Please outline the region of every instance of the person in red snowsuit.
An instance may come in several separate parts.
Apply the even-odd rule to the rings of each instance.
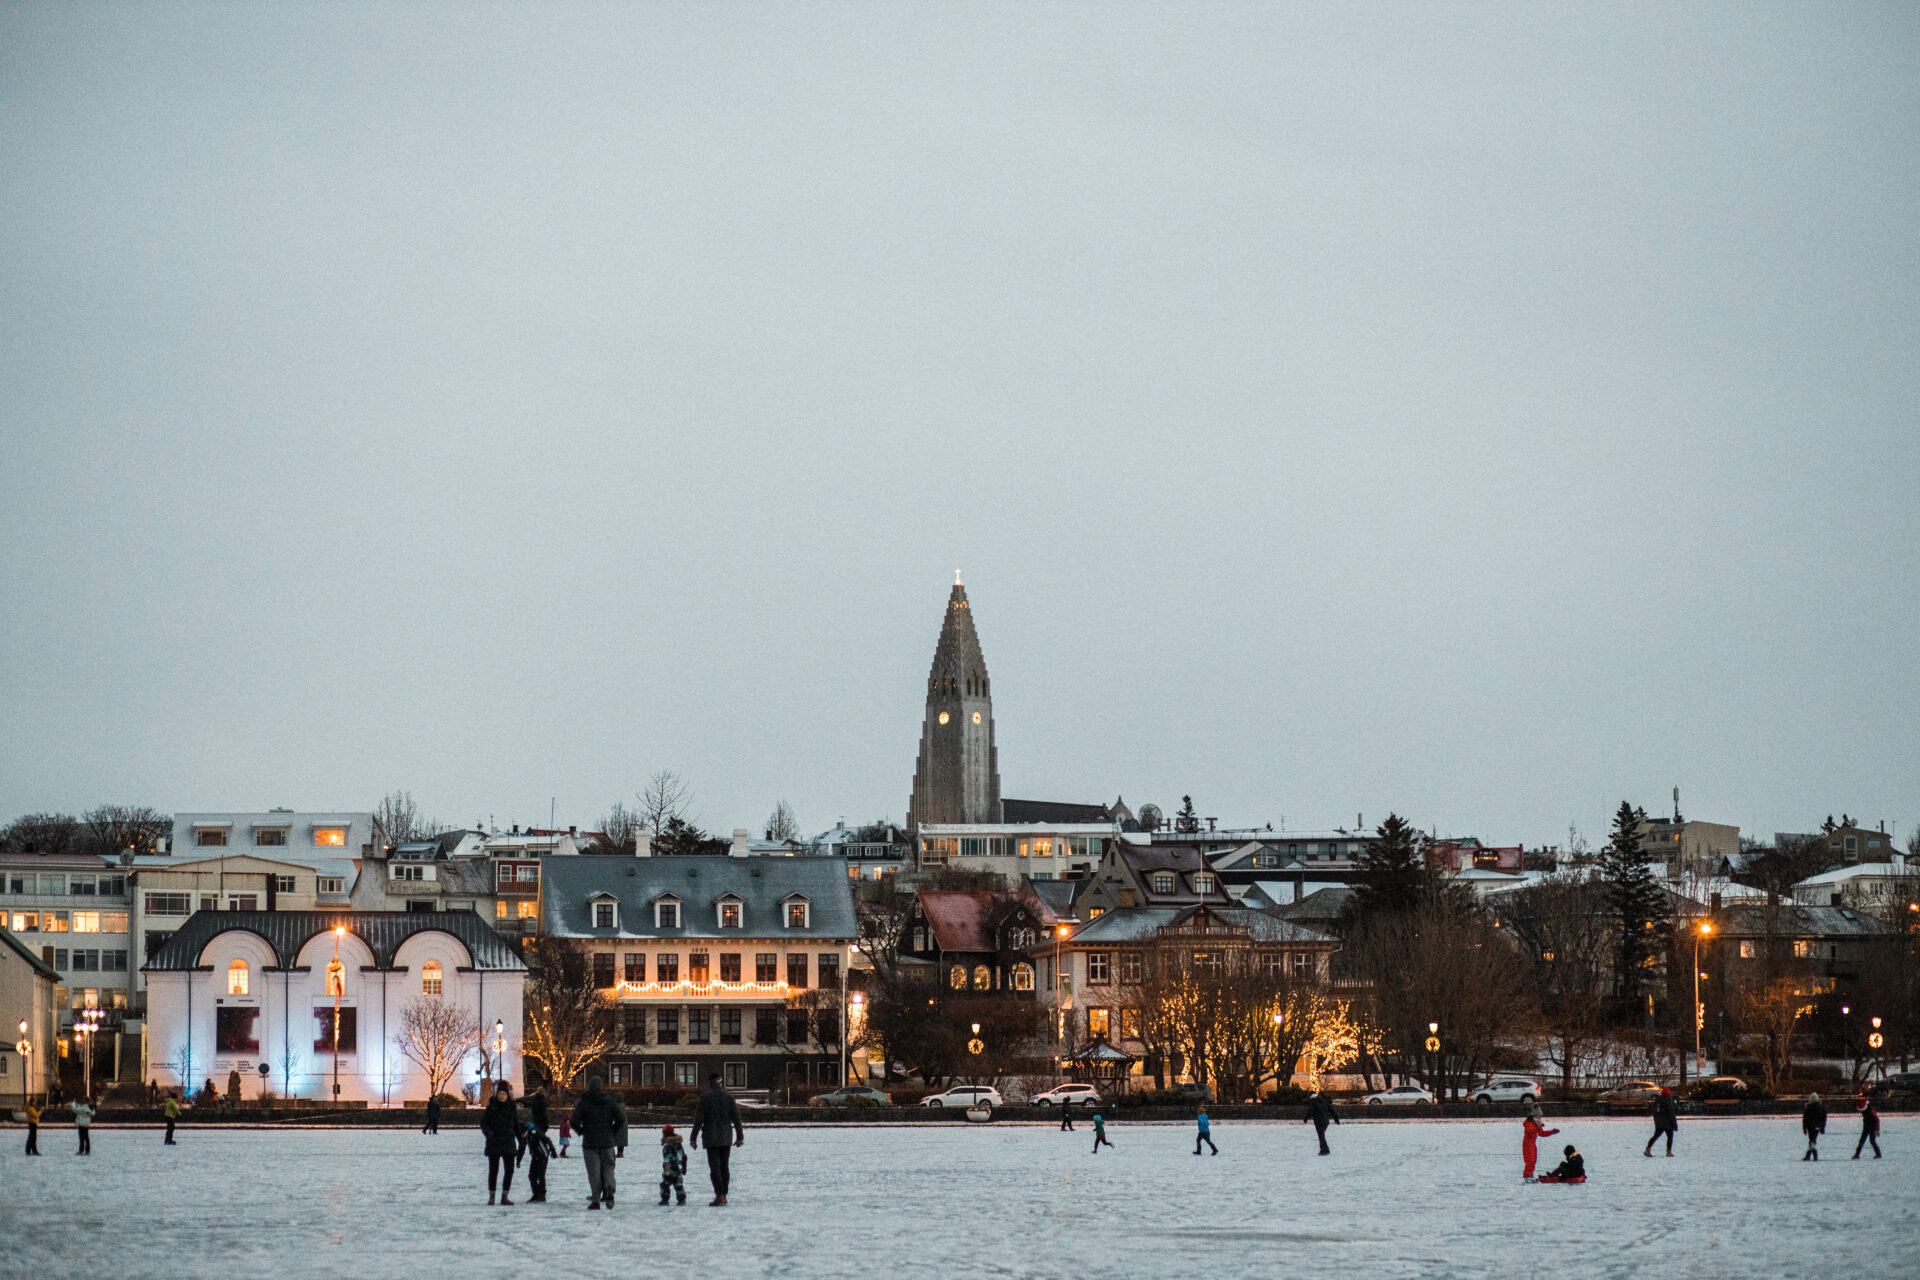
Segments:
[[[1534,1178],[1537,1159],[1537,1143],[1540,1138],[1557,1134],[1558,1130],[1543,1127],[1542,1121],[1530,1113],[1524,1120],[1522,1149],[1524,1163],[1523,1178],[1530,1180]]]

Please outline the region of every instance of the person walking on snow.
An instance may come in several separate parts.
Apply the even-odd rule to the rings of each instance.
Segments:
[[[1809,1094],[1808,1101],[1802,1115],[1802,1127],[1808,1141],[1807,1151],[1803,1156],[1803,1162],[1810,1160],[1817,1162],[1818,1158],[1817,1145],[1818,1136],[1824,1132],[1826,1126],[1827,1112],[1821,1103],[1817,1091]]]
[[[1339,1120],[1330,1103],[1323,1095],[1316,1091],[1310,1095],[1303,1122],[1311,1122],[1315,1127],[1319,1143],[1319,1155],[1324,1156],[1331,1154],[1326,1138],[1328,1124],[1338,1124]]]
[[[166,1124],[165,1136],[163,1145],[177,1145],[175,1138],[175,1132],[176,1124],[180,1114],[180,1108],[175,1098],[169,1093],[164,1102],[162,1109]]]
[[[1530,1180],[1534,1178],[1538,1152],[1538,1142],[1540,1138],[1557,1134],[1559,1130],[1544,1127],[1542,1121],[1530,1112],[1523,1120],[1523,1180]]]
[[[1877,1141],[1880,1130],[1880,1117],[1870,1096],[1864,1096],[1859,1102],[1862,1124],[1861,1134],[1852,1158],[1859,1160],[1863,1147],[1872,1144],[1875,1159],[1881,1159],[1881,1151]]]
[[[1060,1131],[1073,1132],[1075,1128],[1073,1121],[1073,1105],[1070,1097],[1064,1101],[1061,1109],[1062,1113],[1060,1127]]]
[[[496,1082],[495,1093],[486,1106],[480,1125],[484,1138],[488,1169],[489,1206],[494,1205],[496,1180],[499,1184],[498,1202],[502,1207],[514,1204],[509,1197],[516,1159],[516,1132],[518,1125],[517,1113],[511,1097],[511,1086],[506,1080]]]
[[[1654,1131],[1643,1151],[1643,1156],[1652,1157],[1652,1148],[1664,1133],[1666,1140],[1666,1155],[1672,1158],[1674,1137],[1677,1130],[1677,1115],[1671,1091],[1663,1087],[1652,1100],[1651,1111],[1654,1123]]]
[[[1203,1142],[1211,1150],[1213,1155],[1218,1155],[1218,1150],[1210,1136],[1210,1123],[1209,1118],[1205,1110],[1201,1108],[1197,1117],[1197,1135],[1194,1156],[1201,1155],[1200,1147]]]
[[[559,1152],[561,1158],[567,1158],[572,1134],[572,1128],[570,1116],[562,1118],[559,1130],[560,1147]]]
[[[96,1112],[84,1097],[74,1103],[71,1109],[78,1136],[78,1144],[77,1155],[90,1155],[90,1127]]]
[[[571,1126],[579,1132],[590,1192],[589,1209],[612,1208],[615,1196],[617,1152],[624,1147],[628,1131],[628,1118],[621,1100],[606,1092],[600,1076],[590,1077],[587,1091],[579,1100],[569,1118]]]
[[[687,1154],[681,1138],[670,1124],[662,1129],[661,1146],[662,1163],[659,1205],[664,1206],[669,1204],[670,1195],[676,1197],[678,1204],[684,1206],[686,1202],[684,1179],[688,1164]]]
[[[728,1203],[731,1147],[744,1144],[744,1137],[737,1104],[722,1086],[720,1074],[714,1073],[709,1076],[709,1088],[699,1097],[691,1129],[691,1145],[697,1149],[704,1143],[707,1150],[710,1179],[714,1195],[709,1207],[724,1207]]]
[[[1091,1153],[1096,1155],[1103,1144],[1111,1148],[1114,1144],[1106,1137],[1103,1117],[1096,1113],[1093,1117],[1093,1122],[1095,1134],[1095,1143]]]
[[[27,1131],[24,1154],[28,1156],[40,1156],[37,1139],[41,1111],[29,1101],[25,1108]]]
[[[551,1141],[545,1137],[544,1131],[529,1121],[519,1124],[518,1143],[515,1158],[516,1165],[523,1159],[528,1159],[528,1203],[544,1203],[547,1199],[547,1163],[553,1152]]]

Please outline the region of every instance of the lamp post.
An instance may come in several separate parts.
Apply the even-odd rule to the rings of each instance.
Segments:
[[[100,1024],[101,1014],[97,1008],[87,1008],[82,1010],[76,1023],[75,1031],[82,1043],[84,1097],[90,1104],[92,1100],[91,1089],[91,1059],[94,1043],[94,1037]]]
[[[504,1037],[504,1021],[497,1019],[494,1030],[494,1058],[496,1066],[496,1080],[503,1079],[505,1075],[504,1066],[505,1044]]]
[[[1702,1031],[1704,1023],[1704,1007],[1700,999],[1700,981],[1701,977],[1699,955],[1701,940],[1712,933],[1711,922],[1702,922],[1695,933],[1694,962],[1694,980],[1696,1080],[1704,1076],[1702,1041]]]
[[[1441,1101],[1444,1087],[1440,1077],[1440,1052],[1441,1046],[1438,1036],[1438,1021],[1430,1021],[1428,1025],[1429,1034],[1424,1046],[1431,1057],[1429,1083],[1434,1093],[1436,1103]]]
[[[328,984],[332,997],[332,1024],[331,1028],[333,1071],[332,1094],[333,1100],[337,1105],[340,1093],[339,1074],[340,1032],[340,1000],[344,984],[344,972],[339,963],[339,946],[345,932],[344,925],[336,925],[333,931],[335,939],[333,959],[328,971]]]
[[[1056,949],[1054,971],[1056,1050],[1057,1075],[1063,1070],[1062,1055],[1058,1050],[1064,1050],[1064,1032],[1065,1010],[1062,1004],[1061,988],[1062,984],[1062,941],[1071,932],[1068,925],[1060,924],[1055,929]]]
[[[33,1046],[27,1035],[29,1028],[28,1020],[23,1018],[18,1024],[21,1038],[15,1046],[22,1060],[22,1077],[23,1111],[29,1104],[29,1085],[31,1070],[31,1057]]]

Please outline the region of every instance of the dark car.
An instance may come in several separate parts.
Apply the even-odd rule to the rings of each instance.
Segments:
[[[1203,1104],[1211,1104],[1215,1102],[1215,1094],[1206,1084],[1194,1082],[1175,1084],[1172,1091],[1191,1102]]]
[[[1920,1072],[1907,1071],[1895,1073],[1871,1086],[1871,1096],[1878,1098],[1920,1096]]]

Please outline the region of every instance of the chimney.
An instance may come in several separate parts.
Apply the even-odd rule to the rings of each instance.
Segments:
[[[729,856],[742,858],[747,857],[749,850],[750,832],[743,828],[734,828],[732,835],[732,842]]]
[[[573,837],[577,836],[577,825],[570,824],[568,831],[569,836]]]
[[[635,856],[641,858],[651,857],[651,845],[653,838],[653,832],[642,829],[635,832]]]

